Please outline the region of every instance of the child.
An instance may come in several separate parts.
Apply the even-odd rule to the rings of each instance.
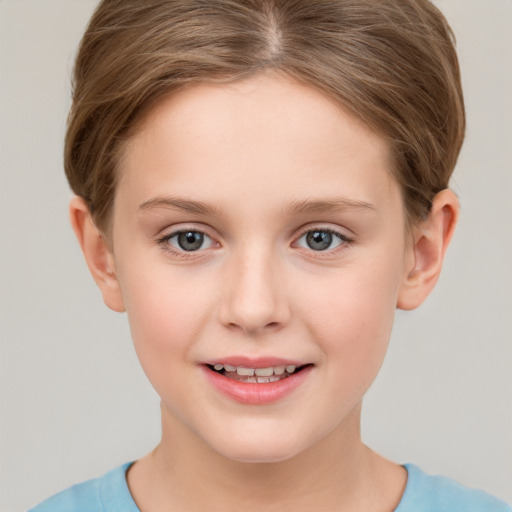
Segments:
[[[75,68],[75,89],[66,142],[65,171],[76,195],[70,206],[72,224],[92,274],[111,310],[127,312],[135,348],[145,372],[161,398],[162,440],[148,456],[55,496],[33,511],[155,511],[224,510],[415,511],[503,511],[511,509],[487,494],[462,487],[445,478],[428,476],[414,465],[396,465],[367,448],[360,439],[361,401],[383,361],[396,308],[410,310],[419,306],[434,287],[458,217],[458,201],[448,185],[464,136],[464,111],[458,66],[449,28],[439,11],[427,1],[195,0],[101,1],[82,42]]]

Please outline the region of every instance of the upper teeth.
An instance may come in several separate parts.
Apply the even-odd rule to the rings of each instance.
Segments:
[[[218,371],[225,369],[228,372],[235,372],[241,376],[255,376],[267,377],[273,375],[282,375],[285,371],[291,374],[296,370],[296,365],[279,366],[273,367],[260,368],[256,368],[238,367],[226,364],[214,364],[214,369]]]

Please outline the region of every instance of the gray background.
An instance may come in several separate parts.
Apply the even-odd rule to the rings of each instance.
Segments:
[[[74,52],[95,0],[0,0],[0,102],[1,380],[0,511],[20,512],[56,491],[145,454],[159,441],[159,401],[141,371],[132,348],[125,317],[107,310],[87,270],[67,221],[67,205],[70,195],[62,171],[61,155],[66,113],[69,103],[69,76]],[[512,125],[511,91],[512,7],[511,0],[438,0],[457,34],[467,102],[468,134],[452,185],[462,201],[462,217],[438,288],[419,311],[398,314],[388,358],[364,405],[363,438],[374,448],[398,462],[414,462],[429,472],[439,472],[512,501]]]

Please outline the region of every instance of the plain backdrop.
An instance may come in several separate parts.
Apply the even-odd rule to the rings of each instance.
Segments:
[[[101,474],[152,449],[159,439],[159,401],[139,366],[131,344],[126,317],[107,310],[87,270],[67,220],[67,203],[71,196],[63,174],[61,153],[70,94],[69,79],[75,48],[96,2],[88,0],[0,0],[0,103],[1,387],[0,511],[20,512],[67,486]],[[461,220],[438,287],[422,308],[414,312],[398,312],[387,359],[364,404],[363,437],[370,446],[400,463],[414,462],[428,472],[446,474],[469,486],[479,487],[512,502],[512,90],[512,0],[437,0],[457,35],[467,105],[468,133],[452,184],[462,203]]]

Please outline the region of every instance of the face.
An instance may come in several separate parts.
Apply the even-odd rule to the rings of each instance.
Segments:
[[[138,358],[161,399],[165,428],[176,428],[227,458],[245,461],[274,461],[288,459],[343,431],[355,436],[360,400],[379,370],[389,341],[397,299],[407,268],[403,204],[399,187],[391,175],[388,149],[385,142],[319,92],[281,77],[263,76],[229,85],[199,85],[180,91],[157,105],[127,146],[122,158],[112,224],[113,259]]]

